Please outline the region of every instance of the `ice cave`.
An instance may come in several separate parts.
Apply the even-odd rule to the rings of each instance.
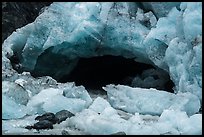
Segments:
[[[202,2],[54,2],[49,4],[41,4],[35,20],[17,28],[2,42],[2,134],[7,135],[126,135],[202,135]],[[10,2],[3,2],[3,9],[9,9]],[[17,12],[21,12],[20,8],[22,3],[16,3],[13,10],[17,7]],[[2,14],[13,13],[11,9]],[[6,15],[3,20],[9,20]],[[14,17],[19,15],[15,13]]]

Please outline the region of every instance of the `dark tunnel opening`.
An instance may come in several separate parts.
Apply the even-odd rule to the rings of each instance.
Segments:
[[[131,86],[131,83],[134,77],[141,74],[144,70],[151,69],[156,69],[154,66],[147,64],[137,62],[132,59],[127,59],[121,56],[115,56],[105,55],[107,56],[103,56],[88,58],[81,58],[78,63],[77,65],[69,75],[66,75],[61,78],[58,82],[64,83],[67,82],[72,82],[74,81],[77,86],[82,85],[86,87],[84,88],[91,89],[102,89],[103,86],[110,84],[119,84]],[[163,90],[170,92],[173,92],[174,83],[170,80],[168,73],[167,74],[169,79],[167,81],[165,85],[166,86],[160,89]]]
[[[127,85],[132,87],[151,88],[155,88],[159,90],[163,90],[174,93],[173,88],[175,86],[173,82],[172,82],[168,73],[164,71],[158,71],[158,73],[165,73],[163,74],[155,75],[154,71],[150,71],[150,72],[144,75],[143,73],[147,70],[155,70],[159,69],[149,64],[141,63],[134,61],[134,59],[128,59],[121,56],[117,56],[105,55],[106,56],[101,56],[89,58],[80,58],[75,68],[68,75],[64,75],[62,78],[57,80],[59,82],[63,83],[70,82],[74,82],[78,86],[83,85],[86,89],[93,90],[103,90],[102,87],[107,85],[110,84],[116,84]],[[24,71],[18,68],[19,61],[17,56],[12,56],[10,59],[12,65],[14,69],[18,71],[18,73],[22,73]],[[31,72],[32,77],[38,77],[45,76],[44,74],[39,71],[35,71],[37,72]],[[137,75],[141,81],[136,81],[136,85],[131,85],[133,84],[133,80]],[[145,81],[146,78],[149,79],[149,75],[154,78],[152,80]],[[164,81],[166,82],[161,82],[161,86],[160,83],[158,81],[156,86],[155,84],[155,80],[157,80]],[[52,77],[52,75],[47,74],[47,75]],[[150,73],[152,72],[153,74]]]

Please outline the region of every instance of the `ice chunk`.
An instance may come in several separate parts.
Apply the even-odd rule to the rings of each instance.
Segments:
[[[14,100],[3,94],[2,97],[2,119],[15,119],[24,117],[27,113],[27,109],[25,105],[17,104]]]
[[[86,89],[82,86],[75,86],[75,85],[74,83],[70,83],[66,85],[63,89],[63,95],[68,98],[78,98],[82,100],[86,101],[86,107],[88,107],[92,102],[92,100]]]
[[[49,76],[46,76],[34,78],[30,73],[31,72],[24,72],[20,74],[17,73],[17,74],[10,77],[5,78],[4,82],[5,81],[9,81],[14,83],[18,86],[19,86],[28,92],[30,97],[37,94],[38,93],[42,90],[44,89],[51,88],[57,88],[58,84],[56,80]]]
[[[107,91],[108,99],[110,103],[114,108],[121,109],[128,112],[133,114],[137,112],[142,114],[159,115],[163,112],[164,109],[166,109],[170,108],[175,110],[179,110],[186,111],[187,114],[190,115],[194,114],[199,111],[200,107],[200,102],[198,97],[194,95],[189,93],[185,94],[175,94],[159,90],[154,89],[132,88],[128,86],[120,85],[114,86],[116,85],[108,85],[102,88]]]
[[[32,77],[30,73],[25,72],[21,74],[19,74],[20,80],[21,78],[24,82],[22,86],[28,91],[31,92],[31,96],[33,96],[39,93],[41,90],[49,88],[57,88],[58,85],[56,80],[49,76],[45,76],[36,78]],[[40,84],[41,86],[38,85]],[[16,80],[15,82],[17,82]]]
[[[50,88],[48,89],[46,89],[41,91],[36,95],[31,98],[31,101],[30,99],[27,105],[29,109],[31,114],[35,114],[38,113],[40,114],[44,112],[43,108],[42,107],[42,106],[46,101],[51,99],[58,95],[61,95],[62,94],[62,90]]]
[[[89,108],[82,111],[83,112],[78,113],[73,117],[69,119],[68,124],[68,126],[73,127],[80,129],[89,134],[102,135],[106,135],[122,131],[126,130],[128,127],[128,123],[127,121],[123,119],[118,115],[116,110],[112,108],[108,102],[102,98],[99,97],[95,99],[93,103]]]
[[[189,117],[188,117],[186,113],[182,111],[166,110],[165,110],[160,117],[158,123],[156,124],[157,128],[161,128],[157,125],[167,125],[174,129],[171,130],[178,130],[180,134],[185,135],[198,135],[202,134],[202,114],[195,114]],[[162,129],[162,128],[160,129],[161,131]],[[170,129],[169,127],[168,131]],[[166,127],[162,127],[164,128]]]
[[[102,113],[107,107],[111,107],[111,105],[106,101],[102,98],[101,97],[97,97],[94,101],[89,108],[90,109],[98,113]]]
[[[112,134],[118,132],[124,132],[127,134],[155,134],[160,134],[150,126],[142,125],[143,126],[138,125],[138,115],[135,116],[135,118],[132,118],[128,120],[126,120],[122,118],[118,115],[116,110],[110,106],[110,105],[107,101],[102,98],[98,97],[94,101],[92,105],[87,109],[86,109],[79,113],[75,116],[69,119],[68,124],[69,127],[73,127],[78,128],[89,134],[96,135],[107,135]],[[152,129],[147,133],[146,129]],[[133,122],[133,119],[136,121],[137,122]],[[142,122],[140,123],[143,124]]]
[[[190,117],[186,123],[182,125],[182,128],[181,133],[184,135],[201,135],[202,133],[202,114],[195,114],[191,116]]]
[[[20,85],[13,82],[6,81],[2,81],[2,94],[12,99],[18,104],[25,105],[27,104],[29,99],[28,92]]]
[[[85,107],[86,109],[86,103],[85,101],[81,99],[67,98],[63,96],[59,95],[55,95],[57,96],[51,97],[53,98],[48,100],[43,104],[42,108],[47,112],[57,113],[58,112],[65,109],[66,110],[70,111],[70,112],[75,114],[76,113],[82,111]]]
[[[55,113],[61,110],[67,110],[73,113],[79,112],[79,111],[83,110],[86,106],[85,107],[86,102],[85,101],[81,99],[71,98],[64,97],[62,94],[63,94],[63,90],[61,89],[57,89],[50,88],[43,90],[39,93],[31,98],[32,99],[28,102],[27,107],[28,107],[31,114],[36,113],[41,114],[45,112],[50,112]]]

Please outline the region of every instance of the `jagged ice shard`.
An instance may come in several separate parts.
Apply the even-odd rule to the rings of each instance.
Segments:
[[[41,114],[48,111],[55,113],[61,110],[66,109],[77,115],[69,120],[73,123],[68,122],[67,126],[75,126],[82,130],[88,134],[112,134],[116,132],[124,132],[128,134],[202,134],[202,129],[201,118],[203,114],[196,114],[201,107],[202,97],[202,2],[193,2],[157,3],[151,2],[147,3],[119,2],[57,2],[52,4],[39,15],[34,22],[16,30],[5,40],[2,46],[2,76],[3,114],[2,119],[14,119],[21,118],[27,115]],[[107,91],[108,101],[100,98],[92,99],[86,89],[82,86],[77,87],[72,83],[59,83],[55,80],[60,80],[63,76],[68,75],[73,71],[81,58],[90,58],[104,56],[106,55],[119,56],[139,62],[152,65],[167,72],[174,84],[174,93],[169,93],[154,89],[134,88],[127,86],[120,85],[116,86],[112,85],[108,85],[102,88]],[[125,111],[132,116],[129,120],[122,119],[117,113],[116,109],[120,109]],[[151,115],[152,119],[158,119],[152,124],[144,124],[145,122],[141,120],[142,115]],[[174,113],[178,114],[178,117],[183,117],[184,125],[173,122]],[[169,115],[173,116],[169,119],[165,117]],[[88,118],[82,122],[81,118]],[[197,128],[191,128],[197,124]],[[142,125],[137,123],[142,122]],[[105,127],[110,124],[110,127]]]

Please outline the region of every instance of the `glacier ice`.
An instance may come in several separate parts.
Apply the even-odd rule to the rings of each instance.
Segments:
[[[37,18],[33,23],[29,24],[21,29],[19,29],[15,32],[5,41],[3,45],[9,45],[9,47],[17,53],[11,52],[9,48],[5,49],[9,56],[15,55],[19,57],[21,66],[20,69],[31,71],[41,74],[49,74],[56,78],[60,78],[61,76],[69,73],[73,69],[77,62],[79,57],[90,57],[106,55],[120,55],[129,58],[134,58],[141,62],[147,62],[151,63],[143,49],[142,41],[149,31],[146,27],[142,25],[135,19],[130,20],[128,14],[124,13],[120,13],[124,16],[113,17],[118,14],[116,9],[112,8],[109,9],[108,13],[100,12],[100,8],[108,3],[54,3]],[[65,8],[70,8],[70,12],[63,12]],[[53,58],[52,61],[48,62],[49,58]],[[129,27],[124,26],[125,22]],[[119,3],[115,3],[115,5],[120,5]],[[126,7],[120,7],[125,10]],[[115,50],[116,44],[117,46],[117,50]]]
[[[128,86],[120,85],[106,85],[108,86],[102,88],[106,91],[107,91],[108,100],[113,107],[119,109],[126,111],[133,114],[137,112],[143,114],[160,115],[165,109],[169,109],[185,111],[188,115],[192,115],[199,111],[200,107],[200,101],[198,97],[190,93],[185,93],[175,94],[167,92],[161,90],[157,90],[152,88],[148,89],[140,88],[132,88]]]
[[[74,2],[68,3],[64,2],[58,3],[57,2],[52,4],[39,15],[34,22],[16,30],[3,42],[2,48],[2,119],[13,119],[22,118],[28,114],[42,113],[46,111],[56,112],[63,109],[67,109],[76,114],[76,116],[66,121],[73,126],[92,134],[110,134],[122,131],[128,134],[202,134],[202,114],[196,114],[201,106],[202,96],[202,2],[195,2],[157,3],[153,2],[140,4],[138,3],[96,2],[84,3]],[[96,98],[93,102],[89,94],[83,86],[77,87],[72,83],[58,83],[56,80],[60,79],[63,75],[69,74],[76,66],[80,58],[88,58],[106,55],[119,56],[134,59],[135,61],[153,65],[169,73],[171,79],[175,85],[174,89],[175,94],[153,89],[133,88],[127,86],[117,85],[119,86],[109,85],[103,88],[108,92],[108,102],[101,98]],[[144,82],[137,76],[131,84],[137,86],[138,81],[148,87],[159,86],[165,81],[157,81],[153,77],[148,76],[151,71],[142,73],[146,78]],[[125,119],[119,114],[116,108],[129,112]]]
[[[170,11],[167,17],[159,18],[156,27],[152,29],[145,39],[144,44],[145,42],[146,50],[150,59],[158,66],[168,71],[172,80],[175,83],[177,92],[190,92],[198,96],[202,101],[201,89],[202,91],[202,73],[201,69],[202,63],[202,42],[201,38],[202,34],[202,16],[201,18],[202,12],[202,3],[187,3],[180,3],[181,12],[174,8]]]

